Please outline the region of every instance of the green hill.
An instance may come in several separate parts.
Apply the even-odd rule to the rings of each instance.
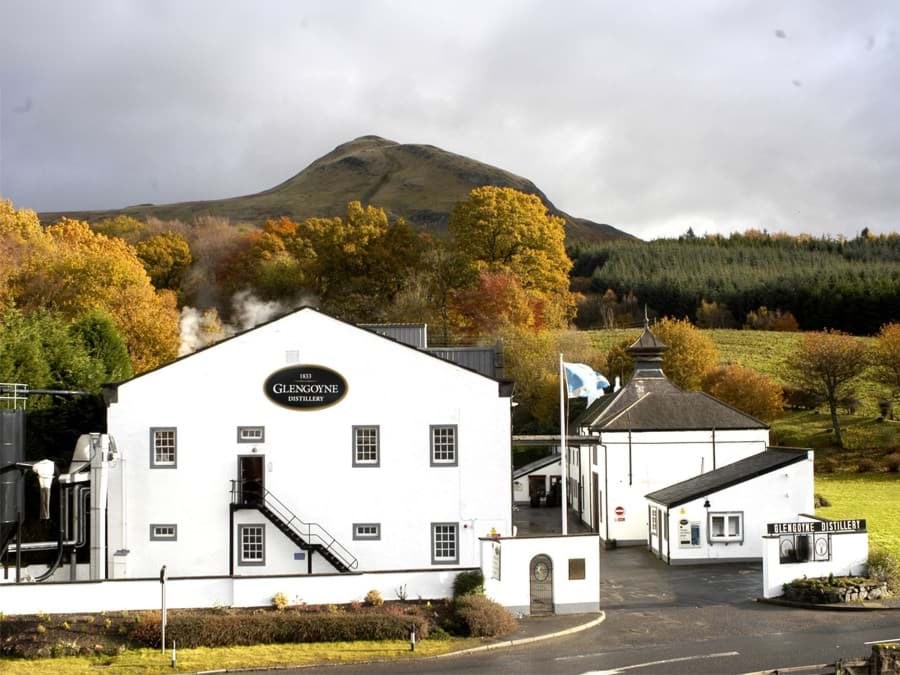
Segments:
[[[438,233],[446,231],[449,214],[455,203],[466,197],[472,188],[485,185],[509,187],[539,196],[551,212],[565,219],[568,241],[594,242],[634,238],[630,235],[610,226],[571,216],[556,208],[531,181],[490,165],[428,145],[402,144],[375,136],[364,136],[339,146],[281,184],[259,193],[226,199],[161,205],[147,204],[100,211],[40,213],[41,222],[52,222],[63,216],[74,217],[91,222],[116,215],[125,214],[141,219],[152,217],[168,220],[177,219],[188,222],[198,216],[207,215],[227,217],[233,220],[262,224],[267,219],[286,216],[296,219],[315,216],[324,217],[344,214],[348,201],[354,200],[383,207],[391,216],[404,218],[412,224]]]

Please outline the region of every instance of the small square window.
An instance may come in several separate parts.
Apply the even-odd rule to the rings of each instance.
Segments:
[[[150,524],[150,541],[177,541],[177,524]]]
[[[379,442],[379,428],[376,424],[372,426],[353,426],[353,450],[352,465],[356,467],[363,466],[376,467],[380,465]]]
[[[457,438],[457,425],[434,425],[430,427],[431,466],[458,466]]]
[[[739,512],[734,512],[730,513],[711,513],[709,517],[709,538],[710,542],[735,542],[739,543],[743,541],[743,513]]]
[[[569,580],[582,580],[586,579],[585,572],[586,567],[584,558],[568,559],[569,575]]]
[[[262,426],[239,426],[237,429],[237,443],[263,443],[265,439],[265,428]]]
[[[150,435],[151,468],[176,468],[177,464],[177,430],[174,428],[151,428]]]
[[[265,525],[238,525],[239,557],[239,565],[265,565]]]
[[[380,540],[381,536],[380,523],[357,523],[353,525],[353,540]]]
[[[431,531],[432,547],[432,564],[456,564],[459,560],[458,537],[458,523],[432,523]]]

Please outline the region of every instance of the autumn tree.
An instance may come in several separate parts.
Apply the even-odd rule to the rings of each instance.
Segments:
[[[138,257],[142,263],[154,286],[158,289],[179,290],[183,277],[192,261],[192,256],[189,243],[182,235],[170,232],[165,232],[140,241],[136,244],[135,249]]]
[[[13,294],[10,282],[26,257],[33,251],[46,249],[50,244],[35,212],[27,209],[16,209],[11,201],[0,199],[0,307],[8,306],[13,300]]]
[[[533,328],[535,319],[531,304],[531,300],[520,285],[517,277],[509,271],[483,269],[479,273],[475,284],[457,294],[454,305],[460,317],[460,330],[470,338],[485,335],[496,335],[503,329],[510,326]]]
[[[613,383],[615,377],[619,377],[621,385],[632,377],[634,370],[634,360],[628,352],[628,348],[634,341],[634,339],[625,339],[613,345],[607,352],[606,359],[610,382]]]
[[[855,380],[860,376],[867,363],[867,351],[865,346],[860,340],[839,331],[804,333],[798,346],[787,364],[791,374],[796,383],[807,390],[821,395],[828,404],[836,442],[839,447],[844,448],[837,411],[838,400],[851,394]]]
[[[696,322],[698,327],[706,329],[725,328],[734,328],[736,324],[734,317],[726,305],[715,301],[709,302],[702,299],[696,314]]]
[[[560,391],[559,368],[559,354],[564,353],[566,361],[586,363],[599,372],[606,372],[606,364],[603,355],[591,345],[589,337],[583,332],[567,330],[560,331],[534,330],[521,326],[512,325],[506,327],[501,333],[503,344],[506,375],[515,382],[514,398],[519,405],[515,408],[516,428],[538,431],[559,431],[559,399]]]
[[[793,332],[799,331],[799,325],[795,317],[791,312],[778,309],[771,311],[766,306],[762,306],[754,310],[750,311],[746,317],[745,328],[755,330]]]
[[[766,422],[773,420],[784,410],[783,387],[763,374],[736,364],[730,364],[712,369],[701,378],[703,391],[746,413]]]
[[[127,346],[135,372],[142,372],[173,359],[178,348],[178,316],[174,294],[168,291],[156,292],[132,246],[117,238],[110,238],[93,232],[86,222],[64,219],[45,230],[51,244],[44,250],[31,250],[11,283],[16,302],[25,312],[47,307],[73,320],[95,309],[102,309],[113,319]]]
[[[453,244],[462,257],[475,269],[508,272],[516,277],[520,286],[531,299],[533,310],[540,312],[535,318],[535,325],[557,328],[566,326],[574,315],[575,299],[569,290],[568,274],[572,265],[564,246],[564,222],[561,218],[551,215],[538,197],[508,188],[484,186],[472,190],[467,198],[456,205],[450,215],[449,230]]]
[[[669,379],[678,386],[687,390],[700,390],[703,375],[718,364],[718,352],[711,338],[695,327],[686,319],[679,320],[667,317],[653,324],[652,331],[668,348],[663,356],[663,369]]]
[[[894,322],[883,325],[876,337],[872,357],[872,361],[877,371],[880,380],[891,388],[892,394],[896,396],[900,389],[900,323]]]
[[[121,214],[98,221],[92,225],[92,229],[99,234],[102,234],[108,237],[115,237],[121,239],[131,244],[135,244],[148,236],[149,229],[147,223],[140,221],[133,217]]]

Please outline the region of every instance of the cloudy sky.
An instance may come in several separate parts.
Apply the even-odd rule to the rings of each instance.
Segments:
[[[233,196],[272,187],[334,147],[359,135],[376,134],[404,143],[430,143],[531,178],[557,206],[574,215],[608,223],[644,237],[762,227],[772,230],[853,235],[866,225],[879,232],[900,230],[900,1],[882,1],[556,2],[549,0],[423,2],[154,0],[61,1],[0,0],[0,195],[37,210],[74,210]]]

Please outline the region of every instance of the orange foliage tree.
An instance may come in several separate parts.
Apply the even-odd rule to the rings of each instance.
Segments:
[[[77,318],[93,310],[105,310],[112,318],[126,343],[135,373],[141,372],[171,360],[176,355],[178,346],[178,314],[173,292],[156,292],[147,274],[132,247],[120,239],[107,237],[92,231],[88,224],[77,220],[64,219],[46,230],[48,246],[31,248],[11,282],[16,303],[26,311],[41,308],[48,308],[70,318]]]
[[[868,361],[867,347],[859,340],[839,331],[805,333],[789,361],[789,368],[793,378],[801,387],[819,394],[828,402],[835,439],[838,446],[844,448],[837,411],[838,400],[850,395],[855,380],[860,376]]]
[[[894,322],[883,325],[876,337],[875,345],[873,351],[872,360],[877,370],[880,380],[891,387],[893,396],[900,392],[900,323]]]
[[[702,387],[704,391],[736,408],[761,420],[769,422],[780,415],[784,407],[783,391],[781,386],[763,374],[736,364],[731,364],[712,369],[705,374],[702,380]]]
[[[653,324],[652,331],[669,347],[663,356],[663,369],[670,380],[681,388],[688,390],[700,390],[703,376],[718,364],[718,352],[711,338],[695,327],[686,319],[678,320],[667,317]]]

